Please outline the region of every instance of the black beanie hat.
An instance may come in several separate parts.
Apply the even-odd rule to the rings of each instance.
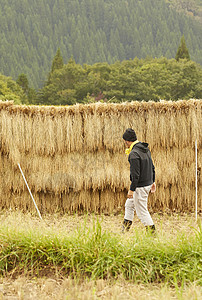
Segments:
[[[129,141],[133,142],[137,140],[136,134],[134,130],[130,128],[126,129],[126,130],[124,134],[123,133],[123,138],[125,141]]]

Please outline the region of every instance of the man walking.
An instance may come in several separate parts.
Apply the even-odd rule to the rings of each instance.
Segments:
[[[131,183],[127,198],[125,205],[125,213],[123,225],[123,232],[130,229],[134,216],[134,211],[136,211],[137,216],[147,229],[154,233],[155,229],[155,226],[147,207],[148,196],[150,191],[153,193],[156,191],[155,178],[155,168],[152,161],[151,154],[147,143],[143,143],[138,141],[134,129],[128,128],[123,135],[125,145],[129,148],[125,151],[128,156],[128,160],[130,164],[130,177]]]

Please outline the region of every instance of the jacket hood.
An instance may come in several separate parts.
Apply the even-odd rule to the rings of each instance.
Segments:
[[[137,148],[141,151],[146,153],[147,152],[149,151],[148,145],[149,144],[144,142],[140,142],[136,144],[133,148]]]

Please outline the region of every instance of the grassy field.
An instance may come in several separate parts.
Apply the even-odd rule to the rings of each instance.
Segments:
[[[194,219],[194,215],[164,215],[154,214],[153,218],[157,228],[157,233],[155,237],[147,235],[141,223],[136,218],[130,232],[125,234],[121,234],[122,215],[114,216],[75,215],[71,216],[46,215],[43,222],[35,216],[18,212],[2,212],[0,216],[0,269],[1,273],[0,282],[0,299],[112,299],[167,299],[202,299],[202,235],[200,222],[201,216],[197,225]]]

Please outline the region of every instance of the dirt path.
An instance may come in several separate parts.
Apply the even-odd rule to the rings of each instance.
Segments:
[[[5,300],[60,300],[68,300],[66,299],[75,300],[93,300],[97,299],[114,300],[121,300],[125,299],[132,300],[136,299],[141,300],[166,300],[174,299],[199,300],[202,296],[202,287],[196,286],[193,283],[190,287],[185,286],[183,289],[179,288],[179,290],[163,285],[140,285],[127,282],[123,279],[121,279],[111,282],[105,280],[89,281],[77,282],[74,280],[66,278],[60,280],[49,278],[50,279],[34,278],[32,280],[22,277],[15,280],[13,280],[6,278],[0,280],[0,299]]]

